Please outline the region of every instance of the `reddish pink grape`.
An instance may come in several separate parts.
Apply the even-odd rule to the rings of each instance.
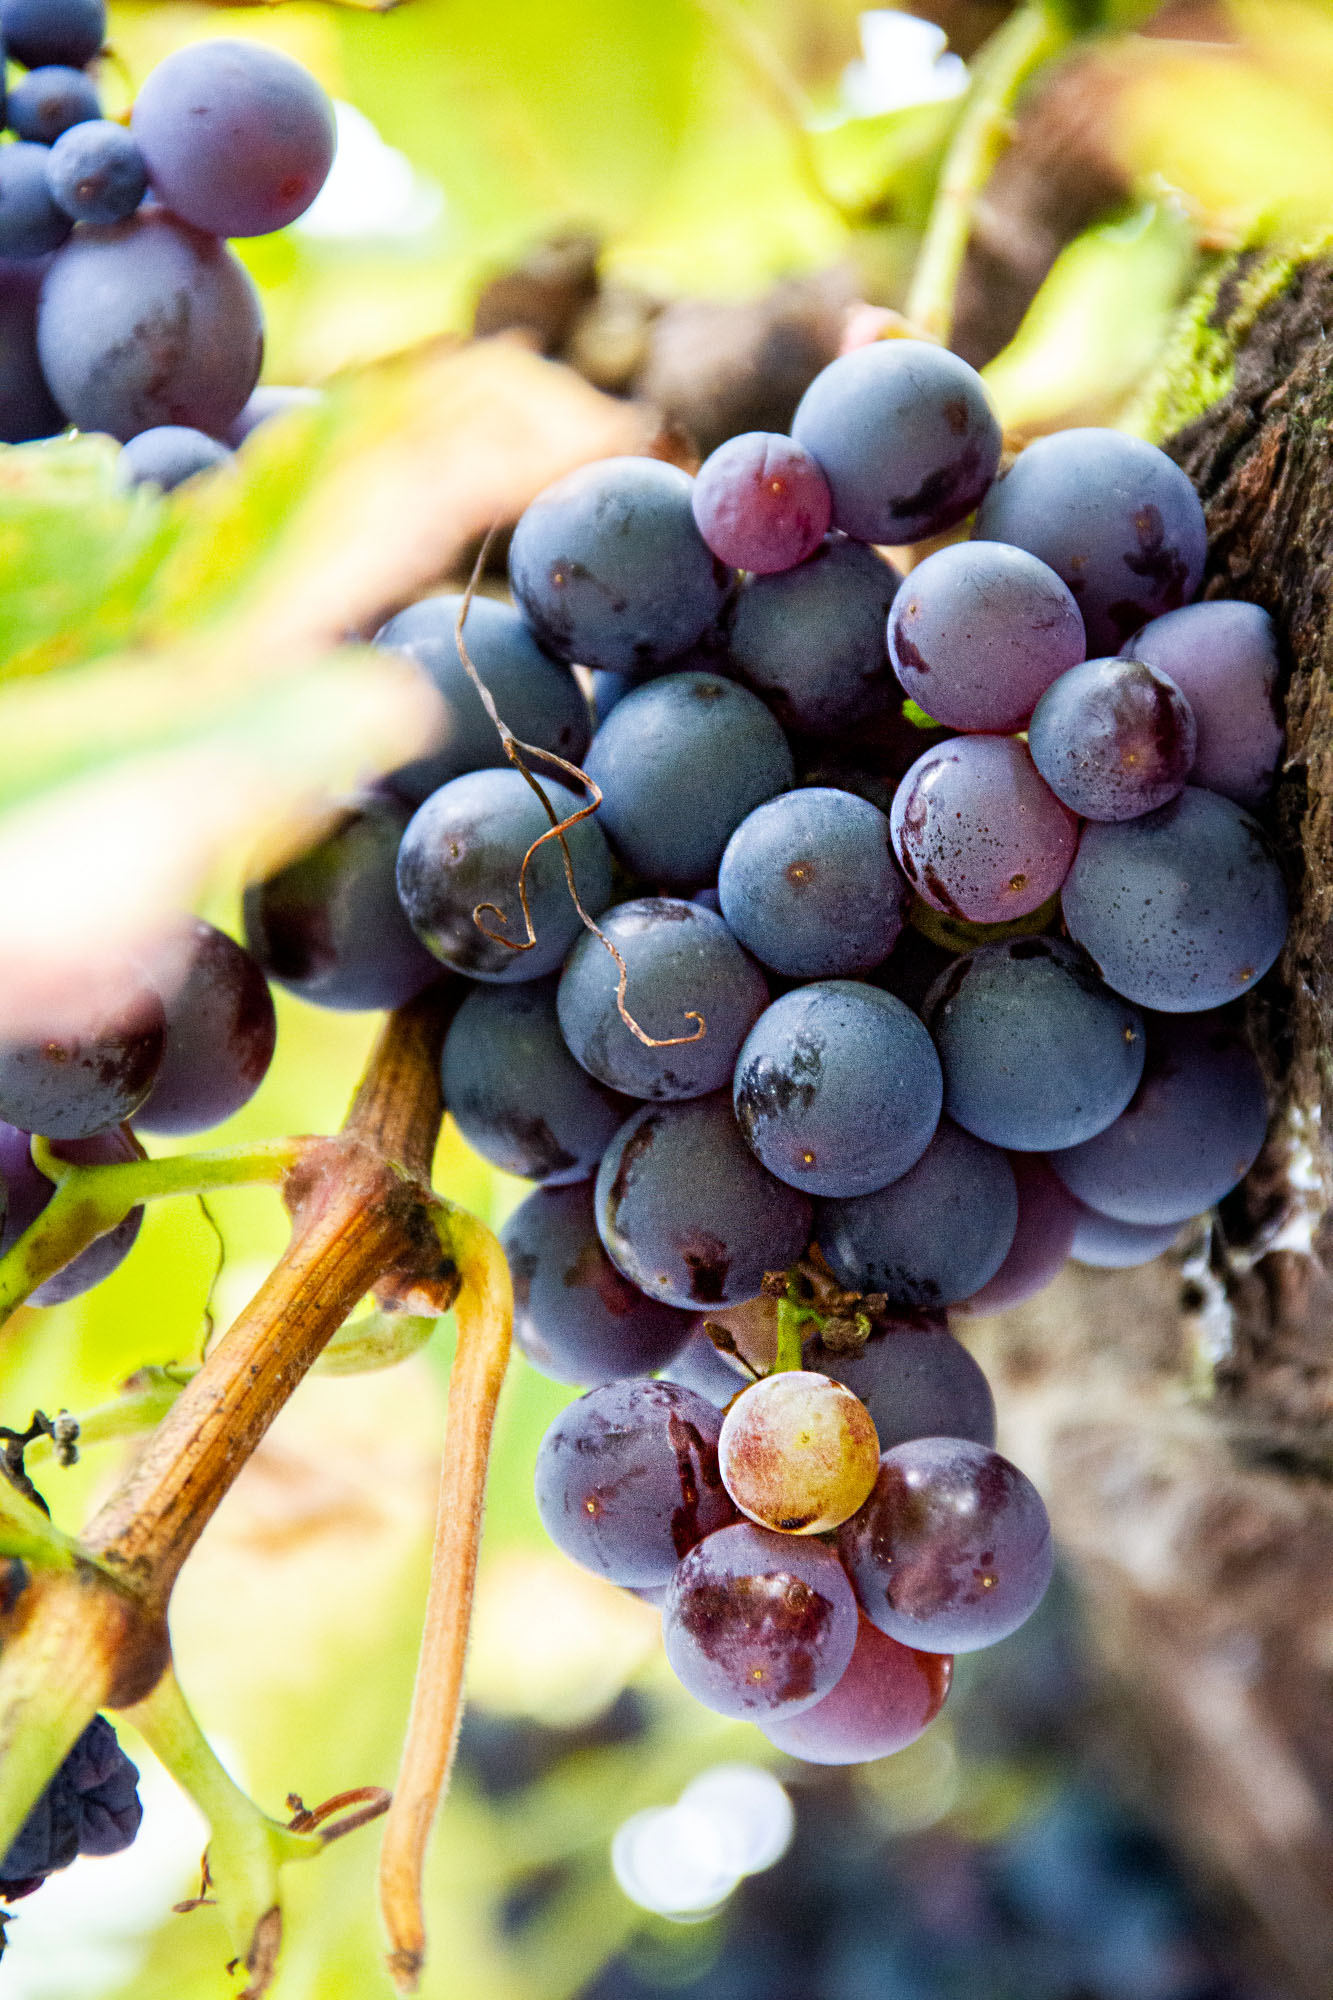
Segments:
[[[1046,1162],[1037,1155],[1017,1153],[1009,1155],[1018,1189],[1018,1222],[1013,1244],[997,1274],[958,1309],[978,1314],[1003,1311],[1029,1298],[1050,1283],[1070,1256],[1081,1208]]]
[[[811,455],[787,435],[755,431],[730,438],[704,462],[696,478],[692,499],[695,522],[712,553],[728,565],[760,575],[791,569],[812,553],[829,528],[833,502],[825,476]]]
[[[778,1748],[803,1761],[824,1765],[845,1765],[889,1756],[916,1741],[943,1707],[952,1680],[953,1662],[950,1655],[917,1651],[886,1636],[862,1614],[851,1663],[832,1693],[798,1716],[783,1715],[760,1724],[763,1734]]]
[[[1054,1562],[1049,1520],[1037,1490],[1019,1469],[995,1452],[964,1440],[937,1437],[914,1440],[884,1453],[876,1485],[865,1505],[838,1533],[838,1548],[866,1615],[888,1636],[921,1650],[951,1653],[977,1650],[1010,1635],[1035,1609],[1049,1584]]]
[[[926,751],[904,775],[893,802],[891,824],[895,850],[905,874],[927,905],[970,922],[998,923],[1035,911],[1060,888],[1075,857],[1079,823],[1042,780],[1023,744],[1011,737],[979,735],[953,738]]]
[[[799,1712],[831,1693],[851,1662],[857,1633],[856,1602],[843,1567],[828,1546],[742,1523],[707,1537],[682,1561],[669,1586],[663,1617],[663,1638],[669,1663],[688,1693],[716,1712],[744,1720]]]

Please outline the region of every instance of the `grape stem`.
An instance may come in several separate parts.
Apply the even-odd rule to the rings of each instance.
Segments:
[[[481,1527],[487,1463],[496,1407],[509,1356],[513,1308],[512,1285],[503,1252],[491,1232],[465,1212],[446,1205],[440,1219],[441,1231],[463,1283],[457,1304],[458,1340],[451,1378],[431,1578],[413,1705],[399,1775],[385,1830],[380,1863],[380,1903],[390,1945],[389,1969],[401,1992],[415,1991],[426,1953],[421,1881],[430,1831],[448,1777],[461,1718],[462,1684]]]
[[[970,86],[941,171],[905,307],[905,317],[918,334],[946,345],[951,334],[958,281],[980,195],[1009,137],[1013,105],[1029,77],[1070,43],[1073,34],[1059,10],[1043,0],[1029,0],[992,35],[974,61]]]

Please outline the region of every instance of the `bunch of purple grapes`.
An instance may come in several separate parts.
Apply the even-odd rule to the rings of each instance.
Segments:
[[[214,39],[177,50],[146,78],[126,123],[104,118],[96,76],[106,29],[106,0],[4,0],[0,7],[0,102],[13,142],[0,147],[0,441],[19,443],[53,436],[68,423],[121,440],[120,476],[127,485],[151,483],[165,490],[223,463],[255,425],[307,391],[256,390],[263,350],[262,316],[257,291],[225,239],[268,234],[299,218],[319,193],[332,163],[335,133],[332,105],[314,77],[289,58],[258,43]],[[5,58],[25,65],[25,75],[5,86]]]

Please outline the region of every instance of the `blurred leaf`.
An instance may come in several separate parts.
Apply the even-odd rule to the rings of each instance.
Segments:
[[[1090,229],[1062,251],[1037,294],[1012,342],[982,371],[1007,431],[1021,435],[1081,423],[1104,423],[1115,413],[1154,359],[1197,265],[1196,236],[1177,203],[1153,200],[1125,219]]]
[[[941,159],[961,107],[960,97],[911,106],[872,117],[848,118],[813,134],[815,156],[828,183],[847,208],[869,211],[880,220],[908,218],[923,226]]]

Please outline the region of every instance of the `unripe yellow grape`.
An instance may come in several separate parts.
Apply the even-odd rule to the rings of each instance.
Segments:
[[[874,1423],[864,1404],[846,1387],[821,1374],[786,1369],[758,1381],[733,1402],[723,1422],[718,1449],[722,1479],[735,1504],[752,1520],[771,1529],[807,1535],[829,1531],[851,1517],[869,1496],[879,1469],[879,1445]]]

